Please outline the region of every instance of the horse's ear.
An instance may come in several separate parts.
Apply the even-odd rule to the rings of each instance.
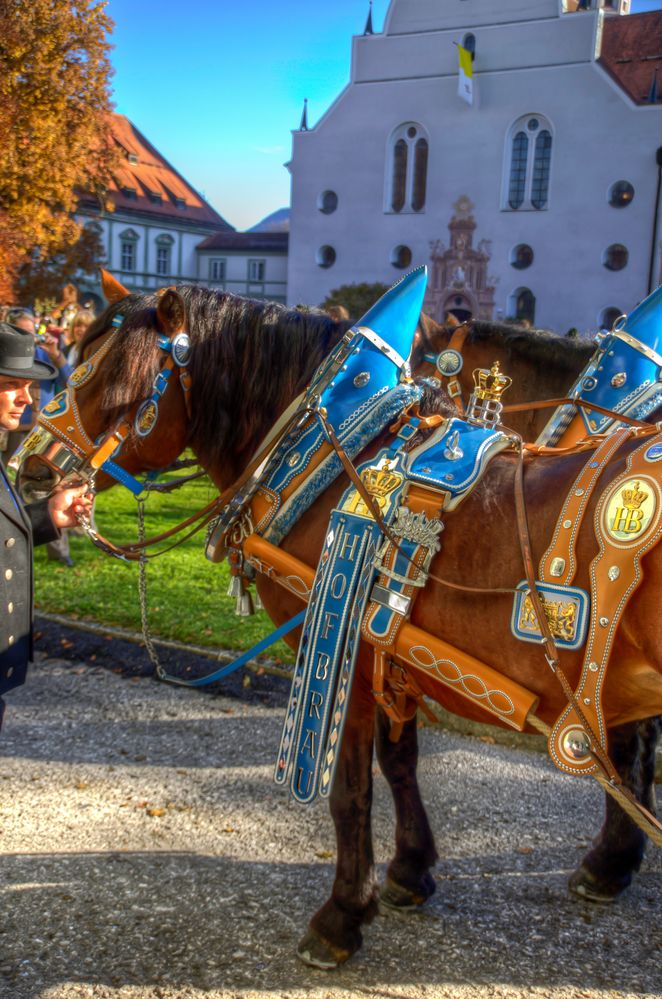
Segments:
[[[459,320],[452,312],[448,312],[445,317],[444,324],[447,329],[455,329],[461,325]]]
[[[130,295],[129,291],[105,269],[101,268],[100,273],[103,293],[107,301],[112,305],[117,303]]]
[[[173,288],[166,288],[160,296],[157,308],[157,317],[159,329],[166,335],[171,335],[186,329],[187,322],[186,315],[186,306],[180,294]]]

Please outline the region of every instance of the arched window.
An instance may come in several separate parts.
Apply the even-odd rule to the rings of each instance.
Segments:
[[[611,331],[613,326],[616,321],[623,314],[620,308],[613,306],[609,306],[601,310],[598,320],[600,329],[603,330]]]
[[[425,130],[419,123],[409,122],[398,127],[390,137],[387,157],[385,211],[390,212],[420,212],[424,210],[426,198],[429,140]]]
[[[535,321],[535,315],[536,299],[530,289],[524,287],[520,287],[514,291],[509,300],[509,315],[514,319],[520,321],[527,322],[533,325]]]
[[[529,114],[518,119],[510,129],[507,140],[506,174],[504,188],[504,208],[512,210],[541,210],[547,208],[549,190],[552,148],[552,131],[549,122],[541,115]]]

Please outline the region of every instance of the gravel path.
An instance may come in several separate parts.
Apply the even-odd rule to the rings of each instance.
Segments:
[[[366,931],[363,950],[346,966],[333,973],[316,972],[301,965],[292,954],[309,916],[324,899],[332,881],[334,838],[326,807],[295,807],[271,779],[283,707],[167,688],[145,677],[118,675],[100,665],[42,660],[25,689],[12,693],[0,745],[0,890],[0,997],[10,999],[107,999],[187,999],[191,997],[321,999],[421,997],[578,999],[662,995],[662,852],[651,850],[637,881],[616,907],[596,908],[568,896],[566,878],[600,823],[600,792],[589,782],[560,775],[543,756],[429,728],[422,731],[421,782],[442,857],[436,870],[438,893],[420,913],[380,916]],[[374,813],[376,855],[382,871],[392,844],[392,807],[384,781],[377,777]]]

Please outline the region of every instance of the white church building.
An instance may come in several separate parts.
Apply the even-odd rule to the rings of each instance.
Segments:
[[[447,311],[484,318],[518,317],[563,333],[571,327],[590,332],[610,324],[619,313],[629,311],[661,281],[662,220],[657,225],[662,167],[662,11],[630,15],[628,0],[391,0],[382,33],[373,33],[370,17],[364,35],[352,39],[351,81],[317,123],[294,132],[291,163],[292,198],[288,274],[288,302],[320,303],[338,285],[368,281],[390,284],[412,266],[428,262],[431,274],[425,309],[440,319]],[[458,45],[472,53],[472,103],[458,95]]]

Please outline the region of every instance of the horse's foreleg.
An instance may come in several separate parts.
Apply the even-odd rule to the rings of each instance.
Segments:
[[[330,969],[347,960],[362,944],[361,924],[372,920],[377,911],[378,890],[375,876],[371,827],[373,738],[374,734],[374,698],[358,675],[354,683],[338,764],[330,799],[330,807],[335,826],[337,845],[337,866],[331,897],[313,917],[308,931],[298,946],[297,954],[305,963],[318,967]]]
[[[646,835],[620,807],[612,797],[607,794],[605,823],[593,846],[571,878],[569,884],[573,892],[588,900],[605,903],[613,901],[630,883],[633,875],[639,868],[645,852]],[[655,753],[660,727],[660,718],[656,717],[615,727],[609,730],[609,755],[624,783],[649,811],[655,812],[654,778],[655,774]]]
[[[396,852],[388,868],[386,882],[381,892],[380,901],[387,906],[400,909],[420,906],[434,893],[436,885],[430,871],[437,858],[434,840],[420,793],[416,771],[418,759],[418,737],[416,716],[405,724],[399,741],[395,743],[389,739],[390,721],[380,708],[377,712],[376,735],[377,757],[382,771],[390,787],[393,796],[396,814]]]

